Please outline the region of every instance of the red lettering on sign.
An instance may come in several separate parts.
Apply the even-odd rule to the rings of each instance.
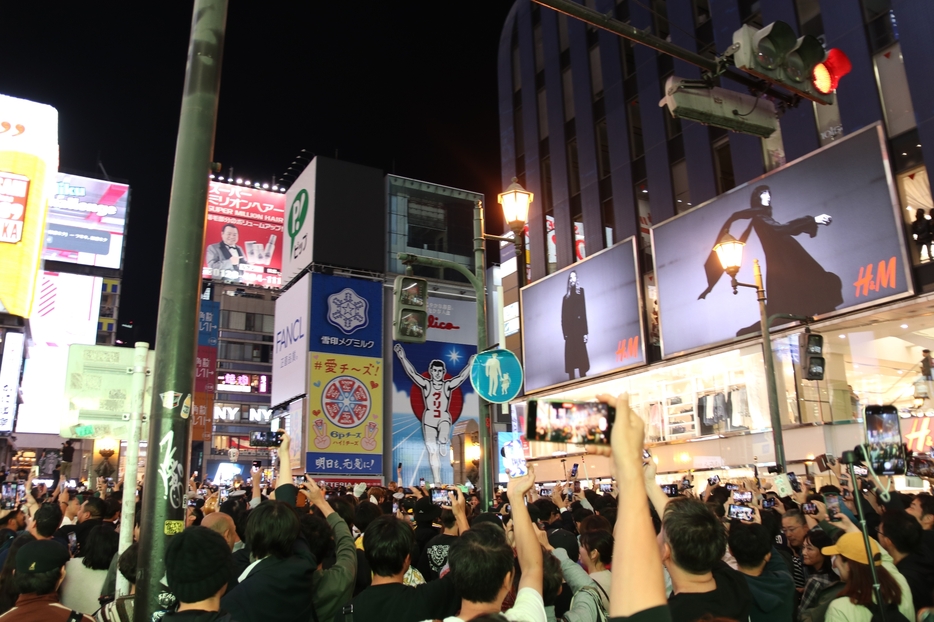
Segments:
[[[459,330],[460,327],[447,322],[442,322],[438,320],[435,316],[429,314],[428,321],[428,327],[440,330]]]
[[[616,354],[618,362],[622,362],[627,359],[633,358],[639,356],[639,337],[635,336],[628,339],[619,340]]]
[[[878,263],[874,276],[873,264],[869,264],[860,268],[858,279],[853,284],[855,287],[855,296],[858,298],[862,296],[868,296],[870,291],[879,291],[885,288],[896,288],[896,258],[892,257],[888,260],[883,260]]]

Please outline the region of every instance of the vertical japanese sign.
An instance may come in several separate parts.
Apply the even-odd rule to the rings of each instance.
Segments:
[[[382,473],[383,400],[382,377],[382,359],[376,358],[311,352],[310,357],[310,379],[309,400],[310,418],[309,451],[306,455],[306,471],[317,474],[352,475],[377,475]]]
[[[225,281],[270,288],[281,287],[282,247],[282,238],[285,208],[285,195],[255,188],[212,182],[209,187],[203,278]]]
[[[15,423],[20,374],[23,361],[23,349],[25,338],[23,333],[7,331],[4,336],[2,356],[0,360],[0,434],[12,432]]]
[[[216,365],[220,315],[220,303],[203,299],[200,303],[195,383],[191,415],[192,427],[192,440],[210,442],[212,438]]]
[[[393,464],[403,463],[402,481],[407,485],[417,484],[421,477],[428,482],[452,484],[454,476],[450,455],[454,425],[462,418],[478,418],[479,408],[478,399],[469,381],[470,359],[477,351],[476,302],[428,297],[429,325],[426,344],[394,344],[392,356],[392,430]]]
[[[307,374],[310,282],[310,275],[306,274],[275,301],[273,376],[274,380],[271,401],[273,405],[280,405],[307,392],[308,378]]]
[[[49,197],[53,191],[58,162],[57,111],[52,107],[21,99],[0,95],[0,267],[0,312],[27,318],[31,316],[43,243],[43,237]]]

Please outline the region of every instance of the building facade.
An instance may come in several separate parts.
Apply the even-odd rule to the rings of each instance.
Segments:
[[[824,382],[802,380],[797,353],[798,328],[775,333],[773,344],[788,459],[799,470],[815,455],[851,449],[863,435],[858,425],[813,425],[858,422],[865,404],[895,403],[903,413],[902,431],[915,451],[931,449],[924,415],[932,403],[922,400],[921,349],[934,346],[927,309],[934,276],[929,247],[915,240],[911,224],[934,208],[927,171],[934,149],[922,150],[934,126],[930,122],[933,99],[926,68],[934,49],[926,32],[934,23],[934,6],[910,1],[726,0],[585,1],[586,6],[708,57],[724,52],[743,23],[757,28],[779,20],[848,54],[854,69],[840,83],[834,106],[822,106],[805,101],[781,115],[779,130],[766,140],[672,118],[659,103],[667,77],[700,78],[697,68],[525,0],[517,1],[507,19],[500,42],[498,77],[503,187],[514,177],[535,195],[528,222],[530,276],[532,283],[634,236],[646,348],[645,365],[532,392],[537,398],[558,395],[585,398],[598,393],[633,392],[633,404],[647,420],[659,423],[648,440],[656,446],[660,472],[774,461],[760,341],[750,338],[678,353],[662,349],[652,229],[826,146],[880,122],[898,211],[898,227],[909,258],[913,296],[828,317],[813,328],[825,332],[828,366]],[[741,388],[757,420],[711,428],[697,415],[703,398],[727,397]],[[745,88],[724,79],[719,86],[745,92]],[[827,185],[843,183],[828,170]]]

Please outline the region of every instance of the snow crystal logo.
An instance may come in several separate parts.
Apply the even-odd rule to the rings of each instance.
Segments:
[[[345,334],[349,335],[358,330],[368,326],[368,301],[361,297],[352,289],[346,288],[341,291],[328,297],[328,311],[327,320]]]

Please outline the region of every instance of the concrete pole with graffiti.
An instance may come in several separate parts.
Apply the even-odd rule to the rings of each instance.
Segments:
[[[191,409],[195,370],[202,260],[210,170],[213,154],[228,0],[195,0],[169,208],[166,244],[158,316],[151,416],[142,504],[140,555],[138,566],[135,620],[139,622],[153,620],[153,614],[173,605],[161,584],[165,571],[164,554],[170,538],[185,528],[188,465],[190,457]]]

